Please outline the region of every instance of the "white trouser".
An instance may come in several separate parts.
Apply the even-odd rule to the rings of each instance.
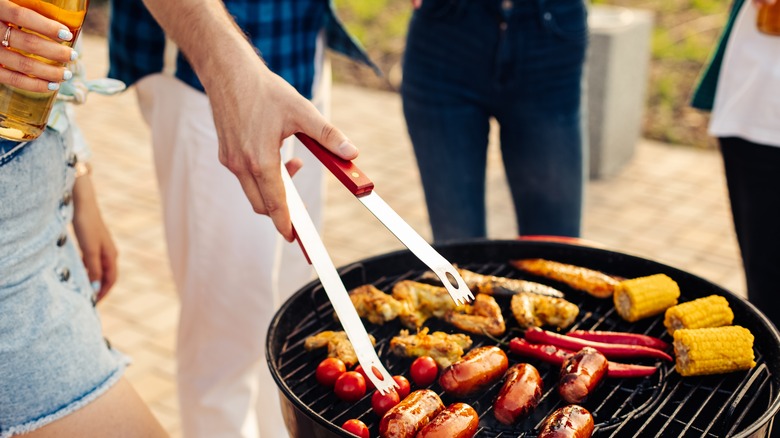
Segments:
[[[184,437],[275,438],[287,436],[280,409],[277,386],[270,375],[265,356],[266,333],[275,311],[291,294],[314,277],[297,243],[284,242],[268,217],[255,214],[236,177],[219,163],[217,137],[207,96],[168,75],[158,74],[145,78],[136,85],[140,108],[151,129],[155,164],[162,201],[168,253],[181,304],[177,346],[177,382]],[[293,179],[315,223],[321,225],[324,198],[323,167],[296,138],[288,138],[282,150],[283,160],[298,155],[305,164]],[[325,68],[313,102],[327,116],[330,80],[329,70]]]

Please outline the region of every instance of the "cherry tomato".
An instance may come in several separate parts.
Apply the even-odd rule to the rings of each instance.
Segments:
[[[347,371],[339,376],[336,380],[334,387],[334,391],[337,397],[344,401],[353,402],[362,398],[366,392],[366,387],[365,380],[360,373],[353,371]]]
[[[421,356],[414,360],[410,368],[410,375],[415,384],[420,387],[427,387],[436,380],[438,373],[438,366],[434,360],[434,359],[429,356]]]
[[[359,373],[364,377],[366,385],[366,387],[368,391],[373,390],[375,389],[375,385],[373,383],[368,377],[365,372],[365,371],[361,365],[359,365],[353,370]]]
[[[353,434],[362,438],[370,438],[369,430],[365,423],[357,419],[350,419],[343,423],[342,428],[343,429]]]
[[[316,370],[315,377],[320,384],[327,387],[333,387],[334,384],[338,377],[346,371],[346,367],[343,361],[337,358],[325,358],[318,366]]]
[[[391,408],[400,402],[400,398],[398,393],[394,390],[391,390],[384,394],[381,394],[380,391],[375,391],[372,396],[371,400],[372,408],[375,413],[381,417]]]
[[[398,394],[400,399],[402,400],[408,396],[410,392],[410,384],[409,380],[405,377],[401,375],[396,375],[392,377],[396,382],[398,384],[398,388],[395,388],[395,390]]]

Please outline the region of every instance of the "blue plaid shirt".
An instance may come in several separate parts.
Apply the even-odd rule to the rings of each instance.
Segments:
[[[381,75],[380,71],[363,50],[357,41],[348,34],[335,14],[331,0],[223,0],[227,9],[260,53],[270,69],[285,79],[307,98],[311,98],[315,67],[314,63],[317,37],[323,28],[328,47],[351,58],[368,65]],[[111,11],[112,17],[109,32],[109,51],[110,65],[109,76],[125,82],[128,87],[144,76],[162,71],[164,58],[165,34],[145,7],[142,0],[111,0]],[[176,77],[202,92],[203,87],[192,68],[183,55],[179,52],[176,68]]]

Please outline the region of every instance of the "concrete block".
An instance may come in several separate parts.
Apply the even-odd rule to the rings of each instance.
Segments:
[[[589,12],[590,41],[585,73],[585,93],[587,127],[590,152],[589,156],[590,178],[595,179],[615,175],[630,159],[641,135],[651,52],[651,39],[653,23],[652,12],[615,6],[592,5]]]

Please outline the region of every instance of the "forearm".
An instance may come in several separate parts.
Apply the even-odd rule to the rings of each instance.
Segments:
[[[152,14],[187,57],[207,91],[226,88],[218,86],[217,82],[223,83],[233,80],[232,75],[249,69],[236,69],[235,66],[255,63],[258,70],[268,70],[257,52],[229,14],[220,0],[143,0]],[[237,99],[241,96],[231,96]]]

